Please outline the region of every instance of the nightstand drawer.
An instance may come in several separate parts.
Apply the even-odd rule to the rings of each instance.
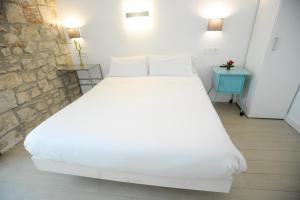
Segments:
[[[216,88],[217,92],[234,93],[241,93],[241,92],[243,88],[245,77],[244,75],[220,75],[219,80],[218,87]]]

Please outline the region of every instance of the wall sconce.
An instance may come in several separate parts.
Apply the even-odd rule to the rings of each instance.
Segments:
[[[67,32],[70,39],[76,38],[80,38],[80,28],[67,28]]]
[[[149,11],[143,11],[139,12],[127,12],[126,14],[126,18],[137,17],[144,17],[149,16]]]
[[[74,39],[74,44],[79,56],[80,62],[80,66],[83,67],[84,65],[82,58],[82,45],[81,47],[80,42],[75,40],[76,38],[80,38],[81,36],[80,32],[80,28],[66,28],[67,30],[68,35],[70,39]]]
[[[153,27],[152,4],[152,0],[126,0],[126,3],[124,0],[124,3],[122,7],[122,16],[124,24],[125,29],[128,31],[137,33],[141,33],[151,29]]]
[[[208,20],[208,24],[207,31],[222,31],[223,22],[223,18],[212,18]]]

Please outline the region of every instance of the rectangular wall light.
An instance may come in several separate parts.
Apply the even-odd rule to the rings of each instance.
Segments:
[[[208,20],[208,24],[207,31],[222,31],[223,22],[223,18],[213,18]]]
[[[149,16],[149,11],[143,11],[139,12],[127,12],[126,14],[126,18],[139,17],[144,17]]]
[[[81,34],[80,36],[80,28],[67,28],[67,32],[70,39],[75,38],[80,38]]]

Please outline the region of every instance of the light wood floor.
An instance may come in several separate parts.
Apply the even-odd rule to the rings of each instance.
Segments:
[[[99,180],[87,178],[56,174],[38,171],[34,168],[29,155],[24,149],[22,143],[16,147],[0,157],[0,199],[5,200],[12,199],[45,200],[49,199],[54,200],[61,199],[66,200],[70,199],[75,200],[79,199],[86,200],[98,199],[103,200],[127,200],[131,199],[136,200],[160,200],[164,199],[199,200],[224,200],[291,200],[300,199],[300,135],[282,120],[273,120],[251,119],[244,117],[240,117],[238,109],[236,105],[224,104],[218,103],[215,106],[227,130],[235,145],[239,148],[246,158],[249,168],[246,173],[235,176],[233,187],[229,194],[185,190],[130,184]]]

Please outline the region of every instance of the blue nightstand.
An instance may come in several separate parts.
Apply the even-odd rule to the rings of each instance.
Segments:
[[[231,97],[230,103],[232,103],[234,95],[238,95],[241,109],[240,114],[242,117],[244,114],[241,98],[244,86],[244,83],[246,79],[246,77],[250,75],[249,70],[248,72],[245,68],[239,67],[234,67],[230,70],[225,69],[227,68],[222,68],[218,66],[213,68],[213,74],[214,72],[213,78],[214,80],[213,87],[217,94],[218,93],[225,93],[232,94],[232,99]]]

